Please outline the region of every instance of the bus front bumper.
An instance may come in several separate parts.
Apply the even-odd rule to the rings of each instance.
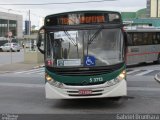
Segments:
[[[53,86],[47,82],[45,85],[46,98],[49,99],[72,99],[89,98],[100,98],[111,97],[115,97],[126,96],[127,94],[127,85],[126,80],[122,80],[122,81],[112,86],[106,87],[105,85],[106,83],[98,85],[86,86],[71,86],[65,85],[64,88],[58,88]],[[89,90],[93,92],[90,94],[80,94],[79,91],[82,90]]]

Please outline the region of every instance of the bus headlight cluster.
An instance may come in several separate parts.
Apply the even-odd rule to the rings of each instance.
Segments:
[[[126,78],[126,70],[123,70],[116,79],[120,81]]]
[[[56,81],[50,76],[46,73],[45,77],[48,83],[49,83],[54,86],[59,88],[63,88],[63,83],[61,83],[57,81]]]
[[[109,86],[107,87],[112,86],[118,83],[122,80],[125,79],[126,75],[126,71],[125,70],[121,72],[117,78],[116,76],[116,78],[106,82],[106,86]]]

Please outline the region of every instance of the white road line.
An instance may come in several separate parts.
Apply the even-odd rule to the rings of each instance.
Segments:
[[[149,73],[155,71],[153,70],[147,70],[145,71],[135,75],[136,76],[142,76]]]
[[[28,74],[33,73],[40,72],[44,72],[45,69],[44,68],[40,68],[38,69],[27,70],[25,71],[15,72],[15,74],[19,74],[24,73]]]
[[[25,74],[41,74],[45,72],[44,70],[37,70],[32,72],[28,72]]]
[[[131,91],[149,91],[156,92],[160,92],[160,88],[155,88],[141,87],[128,87],[128,90]]]
[[[0,86],[14,87],[23,87],[36,88],[43,88],[45,86],[42,84],[32,84],[18,83],[2,83],[1,81]]]
[[[140,70],[135,70],[127,72],[127,75],[131,74],[135,72],[142,71]]]
[[[150,79],[136,79],[128,80],[127,78],[127,82],[155,82],[155,79],[154,81],[153,77]]]

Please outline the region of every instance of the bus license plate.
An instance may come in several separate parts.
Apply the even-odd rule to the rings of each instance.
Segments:
[[[88,95],[92,94],[92,90],[79,90],[79,94],[82,95]]]

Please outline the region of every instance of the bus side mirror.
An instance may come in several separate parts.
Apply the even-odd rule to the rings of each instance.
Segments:
[[[43,28],[43,27],[39,30],[38,34],[37,45],[38,50],[43,54],[45,53],[44,46],[44,36],[45,32]]]

